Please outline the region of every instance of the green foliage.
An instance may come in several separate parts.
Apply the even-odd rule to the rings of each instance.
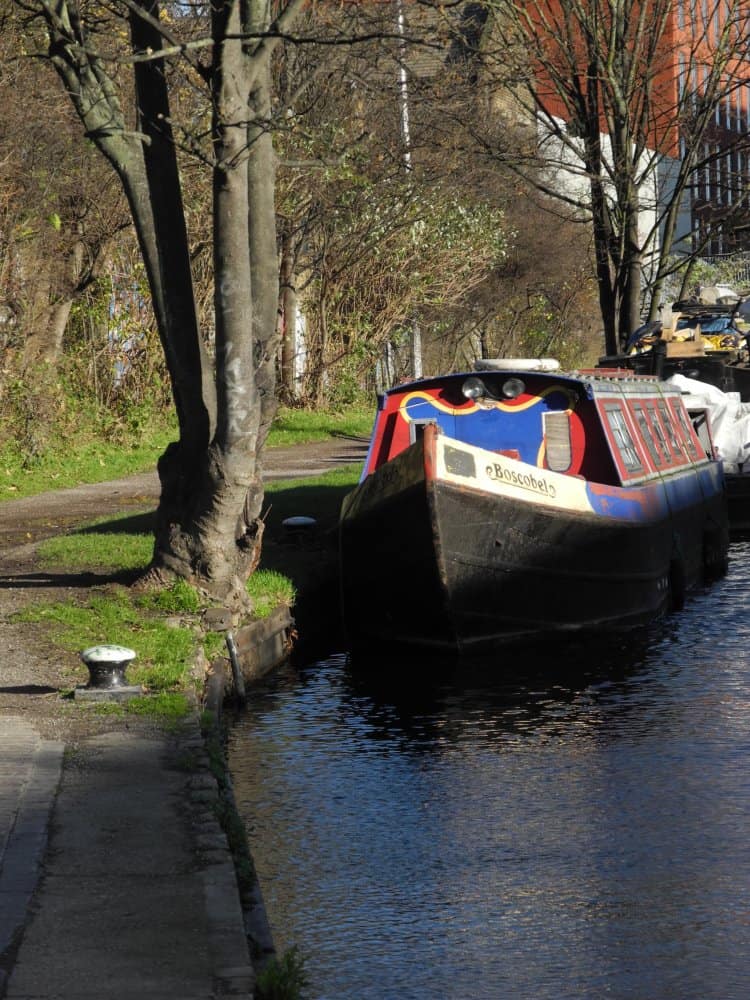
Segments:
[[[274,959],[262,970],[257,979],[255,996],[257,1000],[302,1000],[303,990],[309,986],[309,980],[305,968],[305,960],[297,948],[293,947],[285,952],[279,959]]]
[[[154,469],[158,458],[175,435],[174,426],[163,420],[156,420],[139,440],[131,438],[127,444],[108,440],[101,435],[106,432],[106,423],[80,410],[75,429],[66,429],[66,424],[44,423],[43,410],[40,406],[38,431],[28,426],[16,437],[12,428],[18,424],[18,414],[9,418],[9,434],[0,450],[0,500],[29,496],[48,490],[106,481],[138,472]],[[6,419],[4,410],[0,419]]]
[[[294,76],[304,64],[310,70],[312,99],[276,138],[280,157],[278,204],[290,241],[302,233],[294,246],[300,274],[306,275],[303,306],[307,323],[307,369],[301,393],[306,400],[340,404],[358,401],[372,382],[373,372],[384,351],[417,322],[422,328],[426,359],[437,336],[437,326],[450,310],[453,327],[467,333],[488,313],[484,301],[477,302],[477,290],[494,288],[516,237],[505,210],[507,200],[502,186],[460,152],[458,80],[452,71],[449,79],[422,79],[414,86],[427,88],[412,106],[416,145],[408,170],[404,168],[404,147],[397,100],[380,79],[390,56],[385,51],[376,71],[365,56],[354,74],[348,64],[338,76],[328,71],[316,81],[317,60],[336,58],[313,48],[284,69]],[[299,162],[320,164],[322,169],[299,171]],[[393,80],[398,78],[398,61],[393,60]],[[320,35],[321,25],[316,11],[315,31]],[[451,104],[450,114],[445,113],[446,97]],[[494,304],[503,297],[495,291]]]
[[[50,565],[60,565],[90,568],[111,568],[121,571],[145,569],[150,561],[153,552],[152,515],[144,515],[138,520],[129,514],[99,519],[69,535],[62,535],[43,541],[38,550],[42,561]],[[164,596],[163,601],[177,600],[177,596]]]
[[[344,172],[332,190],[338,206],[326,216],[327,226],[319,235],[321,245],[315,256],[328,255],[328,264],[310,284],[308,304],[309,348],[320,381],[323,370],[328,373],[322,398],[343,402],[357,400],[366,376],[370,374],[386,340],[392,343],[416,320],[430,330],[435,314],[465,306],[477,286],[489,280],[504,263],[513,238],[501,209],[465,194],[462,199],[440,187],[406,180],[369,178],[351,186],[351,177]]]
[[[70,426],[65,399],[61,397],[59,384],[48,367],[41,365],[18,376],[12,370],[0,372],[0,402],[3,427],[3,443],[0,449],[0,461],[16,466],[19,471],[27,472],[40,462],[45,453],[54,448],[58,433],[65,434]]]
[[[554,357],[564,370],[595,363],[602,346],[596,343],[592,353],[590,344],[581,332],[568,323],[565,311],[558,308],[546,294],[526,295],[525,309],[517,321],[512,355],[522,357]],[[568,289],[564,286],[559,292],[559,297],[563,298]],[[505,349],[498,350],[498,356],[508,356]]]
[[[248,580],[246,586],[247,591],[253,603],[253,613],[256,618],[265,618],[278,606],[284,604],[291,607],[294,603],[296,595],[294,585],[289,578],[278,572],[266,569],[258,569]]]
[[[203,648],[204,654],[208,662],[211,663],[220,656],[226,656],[226,634],[223,632],[207,632],[203,638]]]
[[[347,353],[337,364],[335,378],[330,382],[327,393],[331,407],[358,407],[363,409],[371,402],[372,392],[363,388],[362,372],[374,364],[375,356],[372,346],[361,340],[357,340],[349,345]]]
[[[134,715],[154,717],[158,719],[163,723],[178,723],[192,712],[191,701],[181,692],[160,692],[152,696],[132,698],[124,704],[126,711]]]
[[[4,431],[0,448],[0,499],[30,495],[46,489],[107,480],[132,472],[154,467],[157,458],[176,435],[176,421],[162,352],[150,317],[139,312],[146,300],[137,282],[128,288],[132,299],[126,309],[114,295],[110,276],[95,282],[73,308],[64,339],[64,352],[56,364],[39,363],[31,369],[20,356],[6,355],[0,374],[0,418]]]
[[[103,716],[125,717],[126,712],[125,703],[109,702],[96,702],[91,704],[88,708],[93,714]]]
[[[336,488],[341,487],[351,489],[358,481],[362,471],[361,465],[350,464],[329,470],[317,476],[313,476],[267,483],[266,494],[269,499],[273,498],[275,504],[282,503],[296,490],[303,489],[310,494],[322,487]],[[291,516],[289,513],[283,516]]]
[[[190,701],[184,694],[177,692],[161,692],[153,695],[134,697],[123,703],[111,702],[94,703],[86,709],[96,714],[123,717],[129,714],[152,718],[168,729],[178,728],[181,722],[194,711]]]
[[[279,532],[282,521],[288,517],[300,515],[313,517],[319,522],[317,531],[322,532],[334,529],[343,497],[358,483],[361,470],[360,465],[351,465],[327,471],[320,476],[266,484],[265,501],[268,506],[267,523],[270,529]]]
[[[128,425],[139,408],[164,414],[171,409],[172,401],[166,364],[150,306],[150,296],[142,262],[129,258],[123,245],[116,249],[116,258],[108,272],[90,286],[83,297],[74,304],[65,336],[65,352],[61,372],[72,395],[92,400],[110,416],[111,432]]]
[[[369,408],[360,404],[342,405],[340,409],[329,409],[311,410],[280,407],[269,434],[267,443],[269,447],[293,445],[327,440],[335,435],[356,436],[369,436],[372,428],[374,405],[374,401]]]
[[[0,501],[34,495],[47,490],[105,481],[156,468],[158,458],[178,433],[172,419],[151,410],[147,403],[131,406],[128,418],[116,419],[96,409],[80,405],[63,394],[58,382],[42,399],[32,383],[17,379],[5,384],[5,396],[0,386],[0,419],[4,419],[7,432],[4,445],[0,445]],[[356,405],[321,411],[281,408],[269,435],[268,447],[285,446],[326,440],[335,435],[369,436],[373,421],[374,401],[372,406]],[[151,554],[148,541],[141,541],[122,568],[136,568],[147,564]],[[111,561],[107,553],[98,557],[92,545],[88,566],[105,565]],[[43,401],[56,398],[60,406],[52,412]],[[118,540],[111,538],[105,544],[115,546]]]
[[[671,303],[679,298],[684,275],[688,275],[687,295],[692,294],[698,287],[722,284],[730,286],[738,293],[746,293],[748,266],[748,257],[744,253],[715,262],[710,262],[700,259],[689,260],[679,257],[672,257],[669,261],[670,266],[674,268],[674,272],[666,282],[664,290],[665,300]]]
[[[196,614],[201,610],[202,604],[201,598],[196,589],[184,580],[177,579],[169,587],[151,594],[144,595],[137,600],[138,606],[169,613],[177,613]]]

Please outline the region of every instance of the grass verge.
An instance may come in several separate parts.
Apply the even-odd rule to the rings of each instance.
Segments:
[[[148,696],[134,699],[122,705],[95,706],[96,710],[112,713],[126,712],[154,717],[165,723],[178,720],[190,711],[195,688],[191,670],[200,640],[196,629],[197,619],[183,624],[167,618],[152,596],[135,596],[123,587],[109,587],[107,593],[95,593],[84,603],[57,602],[35,605],[15,614],[15,620],[44,626],[53,644],[70,652],[78,652],[97,643],[112,643],[132,648],[138,656],[128,670],[128,681],[143,686]],[[172,611],[186,616],[193,615],[197,594],[181,582],[168,591]]]
[[[147,439],[127,444],[103,440],[72,441],[52,448],[30,461],[9,444],[0,449],[0,501],[22,498],[50,490],[67,488],[86,483],[97,483],[125,477],[132,474],[156,468],[156,462],[170,441],[175,438],[175,431],[166,424],[150,433]]]
[[[372,408],[352,407],[337,411],[318,410],[314,411],[284,408],[280,408],[270,431],[267,443],[268,447],[288,446],[326,440],[333,436],[370,436],[374,419],[374,401]]]
[[[191,668],[201,641],[209,661],[224,650],[224,634],[210,633],[202,637],[198,623],[205,606],[196,591],[183,581],[176,581],[169,589],[145,595],[134,595],[127,587],[113,583],[93,592],[85,603],[60,602],[33,606],[18,614],[17,619],[43,625],[54,643],[67,651],[77,652],[99,642],[116,643],[136,650],[137,658],[127,672],[130,681],[144,686],[150,697],[129,702],[124,707],[108,706],[102,710],[147,713],[167,722],[187,713],[194,690]],[[264,617],[280,604],[293,605],[310,565],[319,563],[319,550],[312,544],[287,538],[281,522],[293,514],[305,513],[319,520],[319,532],[325,535],[335,527],[342,498],[358,480],[359,468],[351,465],[313,478],[270,484],[266,495],[267,543],[260,569],[247,582],[257,618]],[[153,542],[153,515],[125,515],[95,520],[73,532],[39,543],[39,556],[45,565],[71,573],[94,570],[111,573],[113,579],[146,568],[151,557]]]
[[[173,420],[159,419],[141,426],[138,437],[128,441],[93,436],[91,431],[75,439],[56,440],[40,454],[35,454],[32,459],[10,441],[0,448],[0,501],[22,498],[53,489],[62,489],[86,483],[97,483],[155,469],[158,458],[177,434]],[[370,436],[374,409],[351,408],[340,411],[311,411],[280,408],[266,444],[269,448],[295,445],[325,440],[334,436]]]

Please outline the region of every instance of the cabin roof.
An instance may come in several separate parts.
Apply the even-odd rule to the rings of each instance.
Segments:
[[[522,377],[583,388],[589,399],[615,392],[619,395],[680,395],[679,390],[664,383],[655,376],[637,374],[627,369],[587,369],[568,372],[550,371],[541,371],[520,367],[516,369],[471,371],[445,374],[402,383],[385,391],[385,396],[404,393],[441,384],[459,382],[467,378],[491,378],[495,383],[501,378]]]

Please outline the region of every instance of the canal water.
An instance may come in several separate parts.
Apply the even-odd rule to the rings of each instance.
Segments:
[[[310,1000],[551,1000],[607,997],[637,1000],[733,1000],[750,994],[750,545],[735,544],[728,576],[661,624],[611,641],[509,651],[456,672],[408,659],[365,667],[337,654],[302,668],[288,669],[253,694],[249,710],[230,727],[229,755],[238,805],[246,824],[278,950],[297,946],[306,959]]]

